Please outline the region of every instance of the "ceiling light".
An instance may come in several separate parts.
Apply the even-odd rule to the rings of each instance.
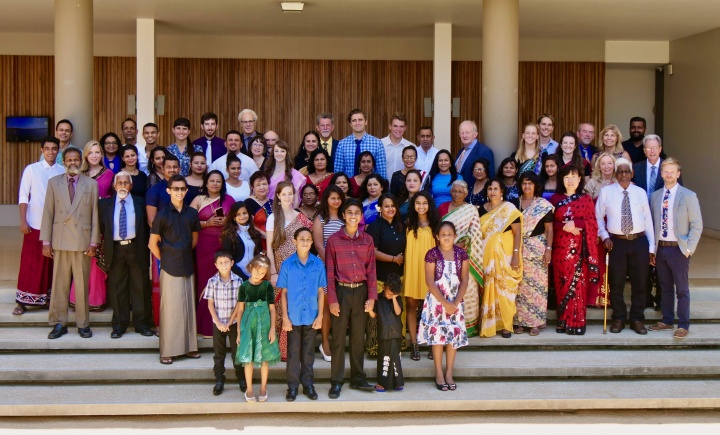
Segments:
[[[302,12],[304,7],[304,3],[302,2],[281,2],[281,7],[283,12],[286,13],[300,13]]]

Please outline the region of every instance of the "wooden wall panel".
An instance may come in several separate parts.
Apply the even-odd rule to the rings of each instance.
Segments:
[[[578,124],[582,122],[589,122],[595,124],[597,134],[604,127],[605,64],[601,62],[520,62],[519,96],[519,108],[518,131],[527,123],[536,122],[539,115],[543,113],[550,113],[555,119],[554,135],[556,140],[566,131],[576,131]]]
[[[106,132],[115,132],[122,140],[121,124],[128,117],[136,119],[134,115],[128,116],[127,95],[136,95],[136,59],[132,57],[94,57],[94,105],[93,138],[100,139]],[[84,146],[84,144],[75,144],[79,146]]]
[[[6,139],[5,116],[50,116],[52,121],[52,114],[54,110],[54,64],[52,56],[0,56],[0,126],[0,171],[2,179],[0,190],[0,204],[16,204],[20,178],[26,165],[39,159],[41,153],[39,143],[8,143]]]
[[[472,120],[476,122],[480,131],[479,138],[482,142],[482,62],[474,61],[454,61],[452,64],[452,81],[451,92],[453,98],[460,98],[460,116],[451,118],[451,146],[452,154],[456,155],[461,146],[458,131],[460,123],[466,120]]]

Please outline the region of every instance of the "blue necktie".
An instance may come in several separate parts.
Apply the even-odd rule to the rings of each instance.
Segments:
[[[654,166],[651,167],[650,179],[647,188],[647,193],[649,198],[650,198],[654,190],[655,185],[657,180],[657,168]]]
[[[125,240],[127,236],[127,213],[125,207],[125,199],[120,200],[121,206],[119,218],[119,235],[121,240]]]

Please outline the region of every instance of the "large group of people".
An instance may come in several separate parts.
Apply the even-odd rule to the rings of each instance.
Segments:
[[[138,130],[132,118],[122,122],[122,139],[112,131],[80,148],[71,145],[72,125],[67,119],[57,122],[56,135],[41,142],[42,158],[25,169],[20,186],[21,231],[24,235],[18,284],[16,316],[33,306],[49,308],[50,340],[67,334],[68,309],[74,305],[79,336],[90,338],[89,311],[104,310],[109,300],[113,311],[111,339],[120,339],[131,325],[143,336],[159,335],[160,364],[172,364],[177,357],[199,358],[197,335],[213,339],[216,396],[225,389],[224,362],[229,342],[235,370],[246,401],[267,401],[268,365],[287,360],[288,402],[296,399],[301,384],[307,398],[318,399],[312,376],[316,336],[321,331],[319,353],[331,366],[330,398],[340,397],[345,375],[346,330],[349,334],[350,388],[373,391],[403,390],[401,349],[408,349],[411,361],[421,360],[420,345],[429,345],[427,358],[434,360],[436,387],[443,392],[458,389],[453,374],[456,351],[474,336],[511,338],[513,334],[539,335],[546,326],[549,306],[557,310],[556,332],[579,336],[586,332],[588,307],[612,307],[611,333],[620,333],[627,323],[637,334],[646,334],[644,309],[656,303],[664,316],[651,330],[674,330],[674,338],[683,339],[689,332],[688,265],[703,230],[697,195],[680,185],[681,163],[663,155],[661,137],[645,133],[645,119],[631,119],[631,139],[624,142],[617,126],[605,126],[595,147],[595,127],[587,122],[553,140],[553,117],[545,113],[522,129],[517,150],[496,165],[494,151],[478,141],[477,124],[466,120],[458,126],[462,148],[456,156],[435,146],[431,127],[419,128],[417,146],[404,137],[407,121],[401,112],[391,116],[388,136],[381,139],[367,133],[367,115],[357,108],[346,116],[353,134],[340,140],[333,137],[334,117],[326,112],[317,116],[315,128],[304,135],[297,154],[274,132],[258,133],[256,112],[245,108],[237,117],[241,127],[218,138],[218,116],[206,112],[199,121],[204,135],[191,142],[191,121],[181,117],[173,123],[173,144],[161,146],[157,124],[143,125],[144,148],[137,144]],[[377,384],[368,383],[363,366],[365,353],[378,360]],[[629,314],[623,296],[626,275],[630,277],[632,293]],[[252,386],[253,366],[260,367],[260,389],[256,396]],[[655,295],[647,293],[655,273],[659,284]]]

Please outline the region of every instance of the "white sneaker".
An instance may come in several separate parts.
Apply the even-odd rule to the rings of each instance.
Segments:
[[[326,362],[331,362],[331,357],[330,355],[326,355],[324,351],[321,343],[318,348],[323,358]]]

